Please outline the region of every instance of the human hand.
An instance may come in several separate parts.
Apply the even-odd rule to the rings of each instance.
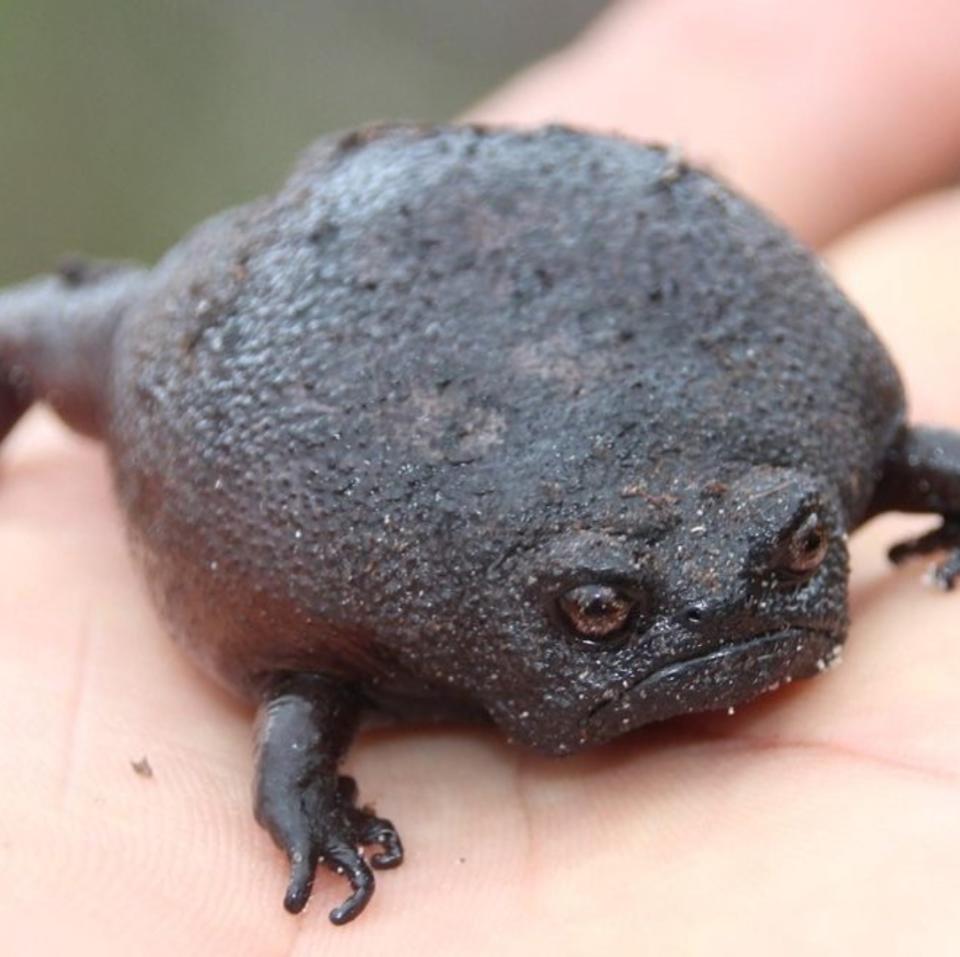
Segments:
[[[842,668],[814,682],[793,686],[728,716],[694,717],[631,735],[614,745],[561,762],[510,749],[493,731],[459,728],[382,731],[366,736],[349,758],[363,795],[399,825],[409,853],[403,869],[381,875],[374,903],[357,923],[335,930],[325,914],[343,895],[342,883],[321,872],[308,914],[293,919],[281,910],[287,866],[250,816],[250,714],[199,676],[158,625],[127,557],[102,453],[34,411],[11,438],[0,461],[0,560],[3,564],[0,684],[5,745],[0,752],[0,920],[5,953],[33,954],[371,954],[443,951],[455,954],[710,953],[952,952],[956,934],[951,898],[960,872],[960,600],[922,587],[920,566],[891,570],[882,554],[917,522],[887,517],[854,539],[853,628]],[[947,192],[863,227],[863,219],[960,169],[960,117],[945,110],[960,90],[960,10],[955,3],[856,0],[789,5],[758,0],[654,0],[620,6],[580,43],[479,109],[479,117],[532,122],[552,118],[679,142],[762,200],[806,238],[819,243],[858,228],[827,253],[898,359],[909,385],[914,419],[960,427],[947,345],[960,311],[960,285],[954,272],[960,241],[960,194]],[[154,777],[136,775],[129,763],[147,755]]]

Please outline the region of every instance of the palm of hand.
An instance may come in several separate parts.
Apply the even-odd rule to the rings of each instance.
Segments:
[[[379,876],[379,892],[361,922],[334,931],[325,910],[342,899],[342,883],[322,873],[308,915],[294,920],[280,909],[287,866],[249,814],[249,713],[204,681],[163,634],[127,557],[102,454],[35,412],[5,446],[0,478],[0,552],[5,564],[0,600],[4,624],[0,668],[6,746],[1,750],[0,919],[9,953],[54,953],[86,943],[89,953],[273,954],[300,953],[400,954],[425,947],[457,953],[602,953],[615,945],[668,953],[791,951],[881,951],[943,952],[960,839],[957,787],[960,780],[960,599],[922,588],[916,564],[896,573],[883,560],[885,545],[905,536],[904,519],[884,518],[854,540],[853,626],[843,667],[816,682],[794,685],[737,713],[688,719],[635,734],[607,748],[562,762],[536,758],[504,745],[494,732],[474,729],[405,729],[368,735],[350,757],[364,797],[398,824],[409,852],[403,869]],[[960,406],[942,404],[955,393],[937,348],[957,311],[953,264],[935,250],[958,248],[960,209],[954,199],[890,221],[838,255],[839,266],[905,369],[917,419],[960,425]],[[154,777],[137,775],[129,763],[147,755]]]

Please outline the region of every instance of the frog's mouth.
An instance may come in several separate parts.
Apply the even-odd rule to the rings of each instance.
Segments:
[[[795,678],[809,677],[827,669],[838,659],[843,635],[835,630],[811,627],[792,627],[764,633],[685,659],[671,662],[641,676],[614,697],[603,700],[593,706],[585,721],[591,740],[606,739],[643,724],[687,713],[724,709],[742,703]]]

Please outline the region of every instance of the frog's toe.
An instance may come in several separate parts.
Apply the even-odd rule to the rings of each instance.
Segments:
[[[933,580],[938,586],[947,591],[953,590],[960,579],[960,548],[955,548],[950,553],[933,571]]]
[[[399,834],[391,821],[377,816],[370,807],[357,808],[355,804],[356,796],[356,785],[350,777],[340,777],[339,793],[347,816],[356,837],[356,843],[363,846],[379,845],[381,850],[370,857],[370,864],[376,869],[388,869],[398,866],[402,863],[404,854]]]
[[[286,849],[290,860],[290,878],[283,904],[285,909],[292,914],[299,914],[306,905],[311,894],[319,853],[312,842],[305,842],[298,846]]]
[[[400,838],[393,824],[388,820],[371,815],[368,816],[361,832],[361,843],[366,844],[379,844],[382,849],[371,857],[371,863],[374,868],[382,870],[397,867],[403,862],[404,852]]]
[[[321,857],[323,865],[338,874],[345,876],[350,884],[353,892],[347,900],[330,911],[329,918],[336,925],[342,925],[356,918],[367,906],[375,888],[375,881],[372,873],[355,843],[337,842],[326,847]]]
[[[357,837],[357,843],[364,846],[379,845],[382,849],[371,857],[370,862],[375,869],[389,869],[400,865],[403,861],[404,853],[399,834],[391,821],[378,817],[370,806],[356,807],[357,789],[354,779],[347,776],[340,776],[338,784],[338,793],[341,804]]]

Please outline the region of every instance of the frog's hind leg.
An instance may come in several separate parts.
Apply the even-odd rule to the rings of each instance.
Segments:
[[[357,789],[353,779],[338,775],[338,766],[355,732],[360,705],[355,694],[342,683],[318,674],[282,674],[270,680],[264,689],[258,717],[255,816],[287,856],[290,863],[290,879],[283,906],[293,914],[301,911],[310,897],[316,867],[319,863],[347,878],[354,893],[330,913],[331,922],[342,925],[360,915],[374,891],[374,876],[360,849],[364,845],[378,844],[382,849],[370,857],[370,864],[379,870],[400,865],[404,854],[395,827],[387,820],[375,816],[369,809],[356,806]]]
[[[886,511],[939,514],[943,520],[938,527],[915,539],[897,545],[889,551],[891,560],[900,563],[912,557],[944,552],[946,556],[934,570],[934,581],[946,590],[953,589],[960,579],[960,433],[947,430],[917,427],[904,430],[884,461],[884,470],[870,510],[871,516]]]
[[[148,273],[145,269],[124,264],[88,264],[71,261],[57,275],[40,278],[0,292],[0,440],[6,436],[33,401],[48,401],[68,425],[89,436],[102,437],[107,412],[106,405],[114,333],[122,316],[141,295]]]

